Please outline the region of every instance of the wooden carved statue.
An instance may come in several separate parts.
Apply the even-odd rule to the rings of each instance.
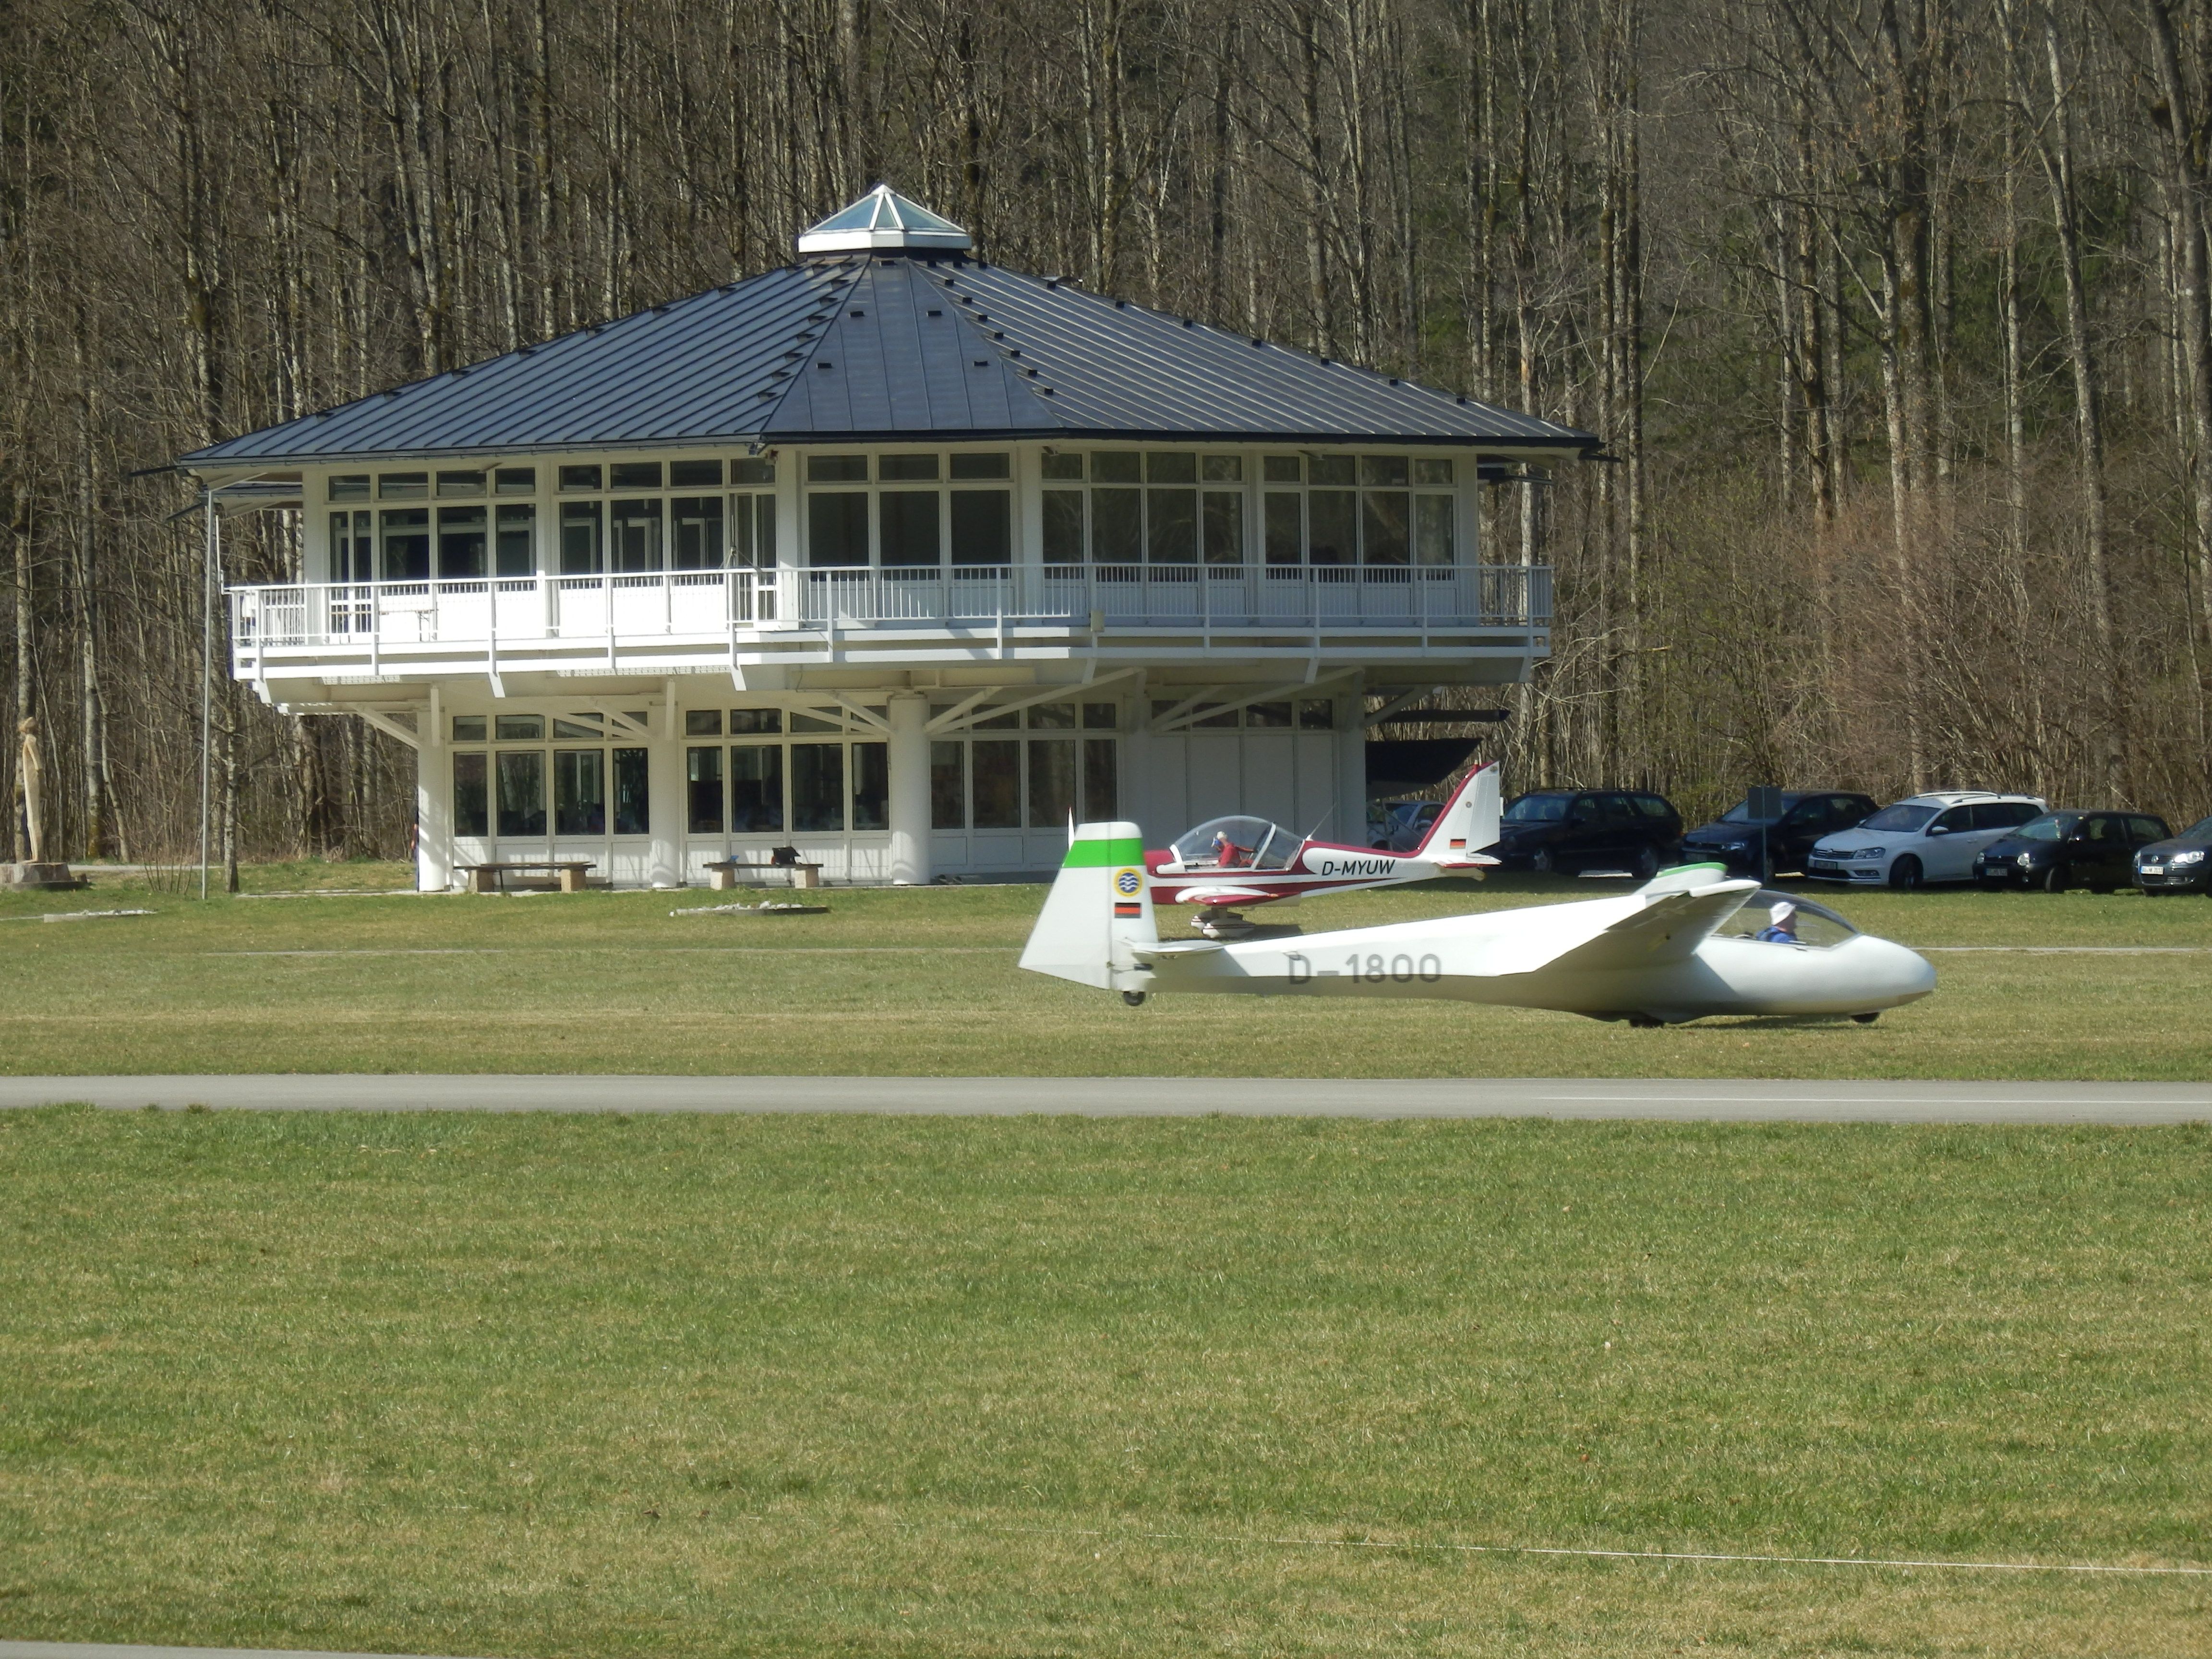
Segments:
[[[20,750],[16,792],[23,823],[27,830],[29,860],[34,864],[44,860],[42,800],[43,763],[35,717],[25,717],[19,724]]]

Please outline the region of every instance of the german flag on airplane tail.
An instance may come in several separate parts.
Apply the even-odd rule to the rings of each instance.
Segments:
[[[1114,914],[1116,919],[1139,919],[1142,915],[1141,898],[1143,878],[1141,870],[1125,867],[1115,873],[1113,883],[1114,895]]]

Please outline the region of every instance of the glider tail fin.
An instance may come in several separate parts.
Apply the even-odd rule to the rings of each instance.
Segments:
[[[1500,836],[1500,794],[1498,764],[1493,762],[1478,768],[1465,778],[1435,821],[1426,836],[1413,855],[1443,863],[1468,862],[1482,849],[1495,844]]]
[[[1132,947],[1158,944],[1158,939],[1139,827],[1130,822],[1084,823],[1079,826],[1019,961],[1020,967],[1101,988],[1116,988],[1121,976],[1142,971]]]

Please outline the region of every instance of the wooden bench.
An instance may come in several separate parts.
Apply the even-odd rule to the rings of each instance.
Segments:
[[[740,885],[738,872],[787,871],[791,887],[813,889],[819,888],[822,864],[811,862],[780,863],[731,860],[708,861],[703,866],[709,873],[712,890],[732,890]]]
[[[515,890],[558,890],[566,893],[585,891],[586,872],[595,866],[588,860],[520,860],[460,865],[454,866],[465,877],[465,890],[472,895],[509,890],[506,881],[508,875],[522,872],[543,872],[551,878],[550,884],[526,880]]]

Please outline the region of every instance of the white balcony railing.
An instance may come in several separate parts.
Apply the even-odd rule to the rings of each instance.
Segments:
[[[1272,630],[1542,629],[1551,621],[1549,567],[1279,568],[1263,566],[1130,566],[964,567],[912,572],[892,569],[739,569],[586,576],[541,576],[234,587],[230,592],[233,647],[251,656],[273,649],[452,645],[485,648],[808,631],[999,629]]]

